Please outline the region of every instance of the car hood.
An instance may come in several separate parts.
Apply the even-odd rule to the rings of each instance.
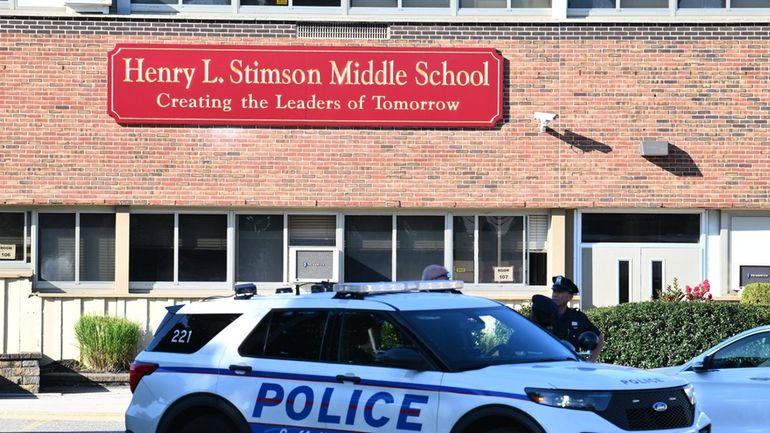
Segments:
[[[652,372],[661,373],[667,375],[672,375],[670,376],[676,375],[684,370],[690,363],[682,365],[675,366],[658,368],[648,370]]]
[[[482,369],[446,375],[445,384],[451,386],[485,388],[510,392],[514,391],[521,392],[527,387],[578,390],[632,390],[669,388],[687,385],[686,381],[680,378],[634,368],[605,364],[596,364],[584,362],[565,361],[556,362],[490,366]]]

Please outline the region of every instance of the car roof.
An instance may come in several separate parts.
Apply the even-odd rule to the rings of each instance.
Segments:
[[[501,306],[499,302],[488,299],[455,293],[431,292],[405,292],[403,293],[375,294],[357,297],[336,297],[334,293],[259,295],[254,296],[248,299],[236,299],[232,297],[205,300],[184,305],[178,312],[185,314],[220,313],[243,313],[256,310],[298,308],[358,309],[364,310],[393,311],[397,310],[406,311],[475,308]]]

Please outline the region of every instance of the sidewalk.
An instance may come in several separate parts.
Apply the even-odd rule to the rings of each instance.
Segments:
[[[56,419],[60,420],[97,421],[123,421],[125,412],[131,399],[131,393],[128,387],[105,388],[99,387],[80,387],[57,392],[41,393],[34,395],[26,395],[17,397],[8,395],[0,397],[0,420],[7,419],[46,420]]]

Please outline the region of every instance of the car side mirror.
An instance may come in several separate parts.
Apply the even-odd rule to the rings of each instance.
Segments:
[[[691,369],[695,372],[700,373],[710,370],[713,362],[713,355],[708,355],[702,358],[694,360],[691,365]]]
[[[429,366],[425,359],[416,349],[407,347],[394,347],[384,352],[381,359],[383,364],[392,367],[407,369],[422,371],[427,370]]]

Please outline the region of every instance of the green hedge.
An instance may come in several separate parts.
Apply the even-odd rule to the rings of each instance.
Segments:
[[[597,308],[586,311],[592,322],[604,333],[606,342],[600,360],[602,362],[645,368],[663,367],[681,364],[713,345],[743,330],[770,323],[770,306],[717,302],[669,302],[653,301],[647,302],[622,304],[618,306]]]
[[[740,302],[748,304],[757,304],[770,305],[770,283],[750,283],[743,289]]]
[[[81,362],[88,367],[100,371],[111,371],[126,370],[129,364],[133,360],[141,334],[141,329],[138,324],[125,319],[106,316],[85,315],[75,324],[75,334],[80,346]]]

